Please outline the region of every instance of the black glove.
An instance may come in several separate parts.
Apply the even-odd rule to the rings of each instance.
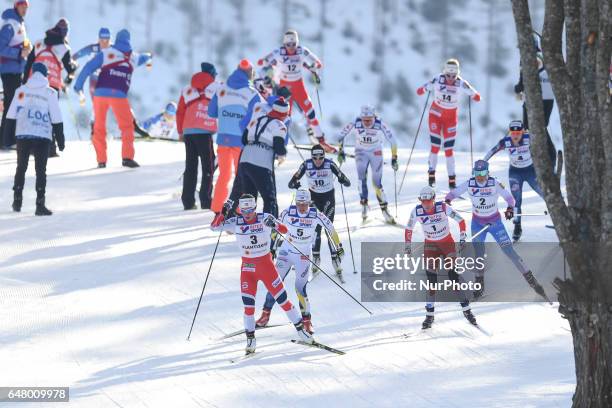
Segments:
[[[71,75],[67,75],[65,79],[64,80],[65,85],[68,86],[71,84],[74,78],[75,77]]]
[[[321,82],[321,81],[320,77],[316,71],[311,71],[312,73],[315,84],[319,85]]]
[[[273,83],[271,78],[269,76],[265,76],[263,80],[266,87],[271,88],[273,87]]]
[[[397,157],[393,157],[391,161],[391,165],[394,171],[398,171],[399,168],[398,163]]]
[[[451,201],[450,199],[445,199],[445,203],[450,206],[451,204],[452,206]]]
[[[512,207],[507,207],[507,208],[504,213],[505,215],[506,220],[509,220],[513,218],[514,216],[514,211]]]
[[[340,243],[336,251],[337,256],[341,259],[344,255],[345,254],[345,250],[343,248],[341,243]]]
[[[229,199],[224,203],[221,212],[225,218],[229,218],[229,214],[230,214],[233,208],[233,200]]]
[[[275,218],[271,215],[269,215],[264,219],[264,223],[267,227],[274,228],[276,227],[276,222]]]
[[[298,189],[302,186],[301,185],[300,181],[296,180],[292,178],[288,184],[288,187],[292,189]]]
[[[341,147],[338,151],[337,156],[339,164],[343,164],[346,160],[346,155],[343,149]]]
[[[343,186],[348,187],[352,186],[351,185],[350,181],[347,177],[343,176],[338,180]]]
[[[285,98],[286,102],[290,97],[291,95],[291,91],[285,86],[281,86],[283,87],[279,87],[276,92],[277,95],[282,97]]]

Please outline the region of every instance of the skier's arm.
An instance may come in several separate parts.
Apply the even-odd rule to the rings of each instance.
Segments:
[[[417,93],[418,95],[422,95],[426,92],[424,91],[432,91],[433,89],[433,84],[436,82],[437,78],[438,77],[434,77],[433,79],[427,82],[417,89]]]
[[[337,178],[339,183],[340,183],[347,187],[350,187],[350,181],[346,175],[342,172],[336,163],[332,161],[330,167],[332,172]]]
[[[81,71],[78,76],[74,86],[75,91],[80,92],[83,90],[83,86],[86,79],[103,65],[103,54],[100,52],[86,64]]]
[[[318,57],[307,48],[306,47],[302,47],[304,59],[304,63],[308,69],[315,72],[323,67],[322,63]]]
[[[408,223],[406,226],[405,231],[405,242],[406,244],[410,244],[412,240],[412,236],[414,227],[416,223],[417,218],[416,217],[416,208],[414,208],[411,213]]]
[[[217,225],[211,224],[210,228],[214,231],[224,231],[233,233],[235,231],[236,221],[236,217],[232,217]]]
[[[392,156],[393,158],[397,158],[397,152],[398,148],[397,141],[395,137],[389,127],[383,122],[381,122],[381,128],[385,137],[390,144],[391,144]]]
[[[305,174],[306,168],[305,162],[303,162],[300,166],[299,168],[294,174],[290,180],[288,184],[288,188],[296,189],[300,187],[302,185],[298,182],[303,176]]]
[[[14,30],[10,24],[5,24],[0,30],[0,56],[9,58],[14,59],[18,59],[22,50],[22,47],[13,47],[9,46],[9,44],[14,35]]]
[[[217,92],[215,92],[208,106],[208,116],[212,118],[218,118],[218,101]]]
[[[454,199],[460,196],[467,191],[468,187],[469,180],[462,183],[448,193],[445,197],[445,201],[449,203]]]
[[[514,207],[515,205],[515,200],[511,193],[507,190],[505,189],[503,185],[496,180],[496,190],[498,194],[502,196],[502,197],[506,202],[509,208],[510,207]]]
[[[186,107],[185,100],[184,102],[184,98],[181,94],[177,108],[176,119],[177,132],[181,137],[183,134],[183,123]]]
[[[270,214],[264,213],[263,216],[263,222],[267,227],[275,229],[280,233],[282,234],[286,234],[288,232],[288,228],[272,215]]]
[[[464,219],[449,205],[443,204],[445,208],[446,215],[450,218],[451,218],[457,222],[458,222],[460,230],[460,240],[465,240],[466,238],[466,223]]]
[[[73,54],[73,58],[76,60],[97,52],[97,44],[91,44],[82,48]]]
[[[475,101],[477,102],[481,100],[481,97],[479,93],[473,88],[469,82],[463,79],[461,81],[461,86],[460,88],[463,93],[469,96]]]
[[[351,133],[354,128],[355,124],[354,122],[351,122],[345,126],[340,132],[337,138],[337,142],[341,144],[342,147],[344,143],[344,139]]]
[[[73,77],[73,75],[77,68],[77,64],[76,63],[73,59],[71,54],[70,49],[68,49],[62,58],[62,63],[68,75],[68,77]]]
[[[500,151],[504,150],[505,148],[504,138],[502,138],[497,144],[488,151],[483,159],[484,161],[488,161],[491,157]]]
[[[328,235],[331,239],[336,250],[341,246],[340,240],[336,230],[335,229],[332,222],[330,221],[328,217],[318,210],[317,211],[317,223],[323,227],[326,231]]]
[[[29,78],[30,71],[34,62],[35,58],[35,51],[33,48],[32,50],[27,57],[22,80],[22,84],[25,84]]]
[[[259,77],[264,78],[268,77],[267,71],[272,69],[277,64],[276,55],[278,53],[278,49],[276,49],[270,53],[263,58],[259,59],[257,63],[258,67],[259,67],[258,72]]]
[[[131,56],[132,62],[137,66],[139,66],[147,64],[152,62],[152,57],[153,59],[152,53],[148,52],[144,52],[146,53],[133,53]]]
[[[149,131],[152,126],[157,123],[160,122],[163,116],[163,113],[159,113],[147,119],[143,122],[142,121],[141,127],[148,131]]]

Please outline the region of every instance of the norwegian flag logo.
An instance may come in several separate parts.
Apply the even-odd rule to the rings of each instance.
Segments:
[[[242,233],[246,233],[249,229],[249,228],[248,224],[247,226],[241,226],[240,228]]]
[[[318,174],[317,173],[316,171],[309,171],[309,177],[314,177]]]
[[[293,216],[290,220],[290,222],[292,225],[299,224],[299,220],[300,222],[299,218],[293,218]]]
[[[427,223],[429,221],[429,217],[424,217],[422,218],[423,222],[423,223]]]
[[[472,188],[472,194],[475,194],[479,192],[479,189],[477,188]]]
[[[509,150],[510,154],[514,154],[517,150],[516,148],[510,148]]]

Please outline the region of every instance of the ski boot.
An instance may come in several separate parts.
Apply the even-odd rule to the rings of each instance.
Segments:
[[[52,215],[52,211],[49,210],[45,205],[45,197],[43,196],[39,196],[36,200],[36,206],[35,215],[38,216],[48,216]]]
[[[480,289],[473,292],[473,295],[474,299],[477,299],[483,296],[484,290],[484,276],[476,276],[475,279],[475,283],[481,284],[480,285]]]
[[[271,313],[271,309],[266,309],[265,307],[262,311],[260,318],[256,321],[256,327],[263,327],[267,326],[268,323],[270,318]]]
[[[313,250],[312,255],[312,261],[316,267],[312,268],[313,279],[319,274],[321,270],[319,266],[321,262],[320,253],[318,252],[314,252]]]
[[[381,209],[385,222],[385,223],[394,225],[397,223],[396,222],[392,215],[388,212],[387,203],[381,203],[380,205]]]
[[[15,190],[14,193],[14,200],[12,204],[12,207],[13,211],[17,212],[21,212],[23,198],[22,195],[22,190]]]
[[[310,334],[311,335],[315,334],[314,333],[314,329],[311,320],[311,316],[310,314],[308,315],[303,315],[302,319],[304,330]]]
[[[449,190],[452,190],[456,188],[456,176],[454,175],[449,175]]]
[[[514,223],[514,228],[512,238],[513,242],[517,242],[521,237],[522,233],[522,229],[520,221],[519,223]]]
[[[465,318],[469,321],[469,323],[475,326],[477,326],[477,322],[475,317],[472,312],[471,309],[468,308],[467,310],[463,310],[463,314]]]
[[[326,153],[337,153],[338,150],[334,147],[328,144],[325,140],[324,136],[322,136],[317,138],[319,144],[322,146]]]
[[[306,343],[310,344],[314,343],[314,339],[312,335],[306,331],[304,325],[303,320],[299,320],[301,321],[294,325],[298,333],[300,340]]]
[[[137,163],[137,162],[132,159],[123,159],[122,162],[122,166],[124,167],[133,168],[137,168],[141,166]]]
[[[362,199],[360,200],[360,204],[362,207],[362,211],[361,213],[362,217],[362,221],[366,221],[368,214],[368,208],[369,210],[368,204],[368,200],[366,199]]]
[[[100,162],[102,163],[98,163],[97,168],[102,169],[102,168],[106,168],[106,163],[104,162]]]
[[[430,187],[434,187],[435,185],[436,180],[435,177],[435,170],[429,170],[428,173],[428,183]]]
[[[531,271],[529,271],[523,275],[525,279],[530,286],[536,293],[542,297],[548,302],[552,304],[552,303],[546,294],[543,287],[541,286]]]
[[[248,332],[247,330],[246,334],[247,340],[245,351],[245,355],[249,355],[255,353],[256,349],[256,344],[255,333],[254,331]]]
[[[434,307],[426,307],[426,317],[422,324],[422,330],[430,329],[431,328],[434,321]]]
[[[332,264],[334,268],[336,275],[338,279],[341,283],[345,283],[345,281],[343,277],[343,271],[341,265],[341,260],[336,256],[338,255],[334,255],[333,257],[332,255]]]

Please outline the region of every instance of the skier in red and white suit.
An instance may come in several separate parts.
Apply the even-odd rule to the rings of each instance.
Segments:
[[[287,87],[291,93],[291,101],[296,103],[304,115],[309,125],[309,135],[314,136],[325,150],[329,153],[336,149],[326,143],[311,100],[305,87],[301,68],[305,68],[313,74],[315,82],[319,85],[320,79],[318,72],[322,67],[322,61],[307,48],[299,45],[298,33],[294,30],[289,30],[284,34],[282,46],[274,50],[262,59],[258,60],[259,74],[266,82],[269,87],[273,84],[269,75],[275,68],[279,70],[280,78],[279,87]]]
[[[460,245],[463,246],[466,240],[466,224],[464,219],[447,204],[435,201],[435,191],[430,185],[421,190],[418,198],[421,203],[414,208],[405,230],[405,253],[411,256],[412,252],[411,246],[413,230],[417,222],[421,223],[424,236],[424,257],[427,279],[430,285],[435,285],[438,281],[436,262],[439,258],[456,258],[455,242],[450,231],[448,219],[451,218],[458,222],[460,230]],[[427,292],[426,317],[422,325],[423,330],[430,328],[434,320],[435,294],[434,289]],[[472,313],[466,294],[462,293],[460,302],[465,317],[471,324],[476,324],[476,320]],[[453,268],[448,270],[448,279],[461,283],[462,279]],[[444,266],[444,261],[439,263]]]
[[[429,112],[429,125],[431,145],[428,174],[430,187],[435,184],[435,172],[437,165],[437,156],[443,141],[449,179],[449,189],[456,188],[455,162],[453,154],[457,124],[457,111],[460,96],[464,94],[469,96],[476,102],[480,101],[481,96],[468,82],[459,76],[459,62],[455,59],[450,59],[446,61],[442,74],[437,75],[431,80],[417,89],[417,94],[422,95],[427,91],[433,92],[433,100]]]
[[[256,200],[251,194],[243,194],[239,200],[240,215],[225,220],[223,214],[219,213],[212,222],[211,229],[215,231],[223,230],[235,234],[242,253],[241,278],[241,292],[244,309],[244,325],[247,338],[246,354],[254,353],[256,345],[254,312],[258,281],[262,281],[268,291],[284,311],[297,330],[302,341],[313,342],[313,337],[304,328],[301,314],[288,299],[282,280],[274,264],[270,253],[271,235],[273,228],[281,233],[287,233],[288,229],[270,214],[256,212]]]

